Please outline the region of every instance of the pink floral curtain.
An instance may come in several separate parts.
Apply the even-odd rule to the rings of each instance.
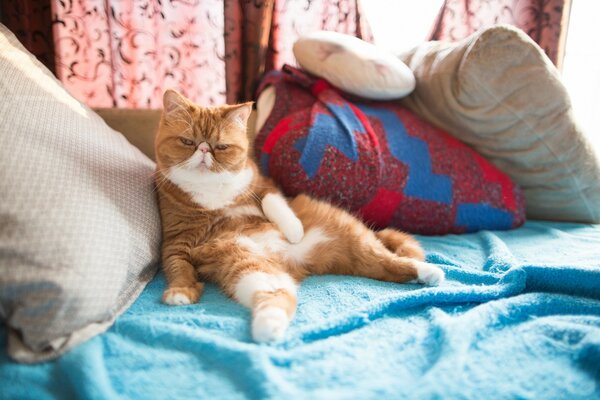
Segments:
[[[284,63],[295,64],[292,48],[294,42],[302,35],[315,30],[330,30],[350,34],[372,42],[372,36],[368,25],[362,17],[359,0],[264,0],[260,1],[244,0],[225,0],[225,37],[227,81],[227,98],[228,102],[252,99],[254,90],[260,76],[266,71],[281,67]]]
[[[562,60],[568,21],[570,0],[446,0],[440,12],[431,36],[431,40],[459,40],[482,28],[496,24],[505,23],[516,26],[524,31],[543,48],[555,65],[560,66]]]
[[[280,68],[284,63],[295,64],[292,48],[295,41],[304,34],[317,30],[335,31],[352,35],[371,42],[373,41],[372,34],[367,23],[362,16],[359,2],[355,0],[334,0],[324,1],[304,0],[300,1],[288,0],[276,1],[272,28],[271,32],[272,36],[269,48],[269,68]]]
[[[160,108],[162,104],[162,93],[167,88],[177,88],[190,98],[207,105],[222,103],[225,99],[225,75],[223,29],[223,0],[144,0],[122,1],[91,0],[63,1],[55,0],[52,5],[57,76],[74,96],[92,106],[101,107]]]
[[[2,0],[0,9],[2,22],[15,32],[24,44],[61,79],[71,93],[93,107],[160,108],[163,89],[174,87],[199,103],[209,105],[251,99],[255,85],[262,74],[272,68],[278,68],[285,63],[294,63],[291,47],[300,35],[318,29],[335,30],[371,40],[371,33],[361,16],[359,0],[36,0]],[[527,32],[546,52],[552,61],[560,67],[569,11],[570,0],[446,0],[435,24],[431,39],[458,40],[483,27],[499,23],[513,24]]]
[[[111,0],[2,0],[0,11],[3,22],[54,72],[73,95],[92,107],[161,108],[163,90],[174,87],[200,104],[211,105],[251,99],[258,80],[267,69],[280,67],[284,63],[294,63],[291,44],[302,34],[318,29],[335,30],[370,39],[369,31],[360,16],[358,0]]]

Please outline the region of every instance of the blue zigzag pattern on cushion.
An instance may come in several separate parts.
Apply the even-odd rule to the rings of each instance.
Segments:
[[[302,153],[299,162],[307,174],[310,179],[314,178],[322,162],[325,152],[327,146],[332,146],[341,152],[347,157],[353,161],[358,161],[358,152],[356,140],[354,136],[355,132],[363,134],[366,132],[363,126],[357,118],[351,108],[346,104],[340,106],[330,103],[326,103],[327,108],[332,112],[332,115],[317,113],[306,138],[300,139],[294,143],[294,147]]]
[[[408,135],[405,126],[395,113],[384,109],[375,108],[359,104],[358,106],[365,114],[379,119],[384,127],[389,148],[392,155],[401,162],[408,164],[409,168],[407,181],[404,191],[406,195],[422,199],[448,204],[452,204],[452,180],[447,176],[433,173],[431,157],[426,142],[418,138]]]
[[[351,133],[356,132],[365,135],[366,131],[362,123],[357,117],[353,110],[349,106],[348,104],[338,105],[331,103],[324,103],[327,107],[336,117],[338,122],[345,128],[346,132]],[[350,135],[350,136],[355,144],[354,138],[354,134]]]
[[[270,158],[269,154],[263,152],[261,155],[260,160],[260,166],[263,174],[267,176],[269,176],[269,162]]]
[[[297,151],[301,153],[303,152],[307,142],[307,137],[303,137],[303,138],[298,139],[294,144],[293,146]]]
[[[487,204],[482,204],[464,203],[458,205],[456,210],[455,225],[458,226],[465,227],[468,232],[472,232],[486,229],[487,230],[506,230],[512,228],[513,217],[510,213],[491,206]]]

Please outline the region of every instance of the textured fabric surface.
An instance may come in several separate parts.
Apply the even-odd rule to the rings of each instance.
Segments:
[[[0,179],[0,315],[10,329],[9,351],[14,358],[28,363],[54,357],[103,330],[133,301],[156,270],[160,243],[160,224],[152,180],[154,164],[126,141],[122,135],[112,130],[94,113],[69,95],[60,84],[35,58],[25,51],[15,38],[4,26],[0,25]]]
[[[388,399],[598,399],[600,392],[600,263],[597,256],[600,245],[600,227],[573,224],[527,222],[523,227],[510,231],[421,238],[430,261],[444,268],[449,279],[439,288],[394,284],[347,276],[310,277],[300,286],[298,312],[283,342],[272,346],[251,343],[248,310],[225,297],[214,285],[208,285],[198,305],[174,307],[159,303],[165,282],[162,274],[157,276],[127,312],[119,317],[111,329],[52,362],[33,366],[15,364],[0,350],[0,398],[9,399],[83,398],[88,399]],[[7,341],[2,332],[0,343]]]
[[[317,31],[301,37],[294,44],[293,51],[299,65],[305,70],[326,80],[338,88],[346,92],[369,99],[378,100],[384,100],[400,98],[410,93],[415,87],[415,78],[411,70],[401,61],[390,52],[352,36],[335,32],[323,31]]]
[[[526,199],[528,218],[600,223],[600,149],[594,150],[574,119],[570,100],[556,69],[538,46],[520,30],[507,26],[499,26],[481,31],[457,43],[428,42],[401,56],[415,74],[417,81],[416,89],[408,96],[400,100],[402,104],[428,121],[446,130],[462,141],[470,145],[506,173],[523,188]]]
[[[363,100],[349,100],[323,80],[315,80],[298,70],[287,66],[283,72],[275,72],[266,77],[261,87],[272,84],[277,92],[273,109],[257,136],[255,144],[262,171],[274,179],[289,197],[304,193],[332,202],[359,215],[363,220],[377,228],[392,226],[414,233],[435,234],[471,232],[483,229],[510,229],[521,225],[525,219],[522,193],[508,177],[471,149],[443,131],[420,119],[407,109],[392,102],[367,102]]]

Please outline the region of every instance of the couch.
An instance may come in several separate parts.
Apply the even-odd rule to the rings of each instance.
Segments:
[[[15,205],[0,215],[19,215],[2,226],[0,313],[0,399],[84,398],[89,399],[145,398],[292,399],[445,398],[552,398],[591,399],[600,396],[600,226],[592,223],[560,222],[531,219],[518,229],[506,231],[483,231],[461,235],[419,236],[429,261],[443,268],[448,280],[437,288],[381,282],[359,277],[337,276],[312,276],[301,284],[297,314],[284,341],[271,345],[253,343],[249,331],[249,312],[209,284],[199,303],[175,308],[160,302],[166,283],[158,262],[159,227],[152,187],[152,141],[160,111],[101,109],[94,112],[73,101],[45,73],[35,70],[44,85],[34,85],[38,98],[17,95],[34,80],[17,78],[20,63],[0,64],[14,73],[0,88],[13,96],[4,97],[3,107],[16,107],[9,113],[3,108],[2,143],[4,168],[28,177],[17,180],[2,174],[2,206]],[[69,228],[74,215],[48,206],[57,197],[61,204],[71,204],[95,230],[68,230],[69,244],[47,235],[35,243],[46,251],[41,256],[20,240],[23,235],[39,235],[39,226],[20,225],[30,215],[48,222],[44,229]],[[43,287],[35,280],[44,256],[73,261],[83,248],[98,257],[122,247],[126,249],[94,265],[95,278],[81,281],[77,277],[91,272],[77,264],[73,278],[60,261]],[[19,150],[27,138],[27,155],[46,157],[40,149],[51,148],[60,165],[76,166],[55,172],[44,163],[20,163]],[[33,271],[29,286],[14,287],[8,261]],[[31,193],[32,187],[50,191],[33,210],[19,204],[31,204],[31,196],[14,197],[21,193]],[[117,302],[96,315],[81,314],[78,303],[100,307],[102,298]],[[67,335],[60,329],[85,316],[85,323],[73,327],[76,333]],[[42,291],[55,301],[36,309]],[[44,320],[59,300],[69,306]],[[52,111],[42,120],[39,112],[27,113],[33,106]],[[106,288],[124,287],[114,298],[104,294]],[[62,101],[36,102],[50,92]],[[75,292],[75,298],[61,299],[67,289]],[[87,209],[102,202],[99,211],[86,214]],[[78,131],[77,135],[66,135],[69,126]],[[67,136],[69,142],[52,148]],[[93,191],[90,196],[81,196],[84,189]],[[41,340],[52,332],[51,341]],[[8,245],[19,250],[11,254]]]

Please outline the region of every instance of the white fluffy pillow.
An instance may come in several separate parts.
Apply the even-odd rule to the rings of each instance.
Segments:
[[[335,86],[349,93],[374,100],[386,100],[404,97],[414,90],[416,82],[412,71],[400,60],[392,54],[374,45],[352,36],[330,31],[318,31],[302,37],[294,44],[293,51],[298,63],[303,69],[328,81]]]

